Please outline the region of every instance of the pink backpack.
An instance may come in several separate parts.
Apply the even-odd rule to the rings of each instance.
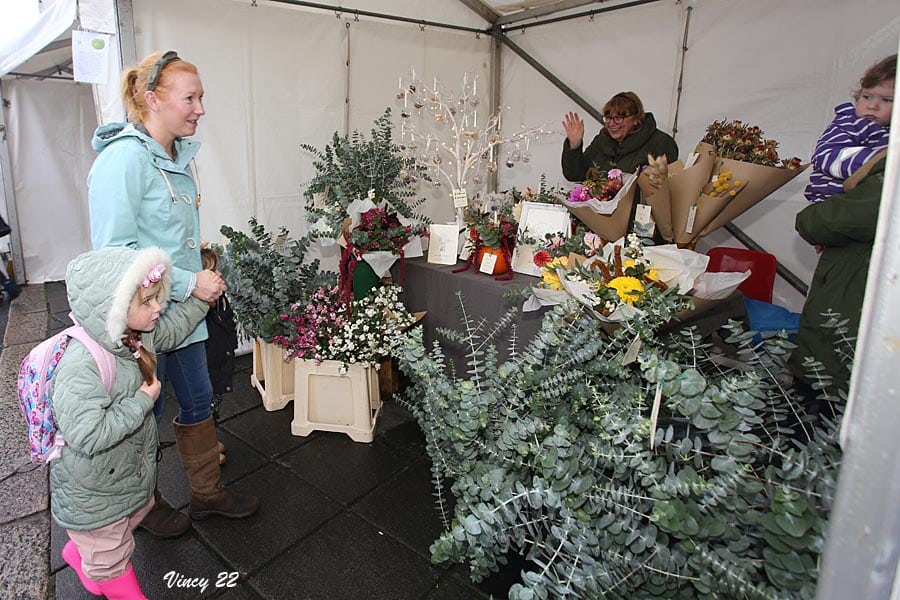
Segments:
[[[20,367],[17,381],[19,402],[29,430],[30,452],[32,462],[45,464],[60,456],[65,442],[57,427],[52,411],[49,383],[62,356],[71,338],[75,338],[83,344],[91,354],[97,364],[106,393],[111,392],[115,380],[116,364],[114,355],[99,344],[79,325],[74,325],[38,344],[24,359]]]

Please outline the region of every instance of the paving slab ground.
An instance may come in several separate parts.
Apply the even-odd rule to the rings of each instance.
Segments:
[[[422,600],[506,598],[509,586],[519,579],[515,566],[476,586],[468,579],[466,567],[431,564],[428,547],[442,530],[433,495],[430,466],[421,432],[409,412],[393,401],[386,401],[372,444],[356,443],[344,434],[316,432],[307,437],[292,436],[293,402],[280,411],[266,412],[257,391],[250,386],[251,356],[238,357],[234,392],[227,396],[220,410],[219,437],[229,450],[222,480],[235,489],[261,497],[260,513],[241,521],[216,518],[194,523],[194,528],[178,540],[159,541],[138,530],[134,565],[146,595],[153,600],[203,598],[238,600],[399,600]],[[59,554],[67,536],[49,517],[45,468],[0,480],[0,588],[2,597],[18,600],[84,600],[98,598],[87,593]],[[0,477],[27,460],[27,452],[14,441],[25,432],[14,397],[15,371],[28,346],[48,335],[36,330],[45,322],[50,333],[66,327],[68,307],[62,283],[26,287],[20,317],[14,302],[6,338],[16,343],[3,347],[0,414]],[[176,453],[171,423],[175,398],[171,396],[160,432],[163,449],[158,486],[174,506],[184,509],[188,502],[187,481]]]

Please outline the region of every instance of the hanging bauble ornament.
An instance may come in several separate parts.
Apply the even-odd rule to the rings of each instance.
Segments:
[[[477,107],[480,103],[480,99],[477,97],[473,97],[469,100],[469,104],[473,107]]]
[[[430,101],[433,102],[437,102],[438,100],[438,99],[437,95],[433,93],[430,97]]]
[[[401,117],[404,118],[409,118],[410,114],[406,111],[405,110],[401,112]]]
[[[490,162],[485,166],[487,172],[491,173],[495,173],[497,169],[496,163]]]
[[[414,93],[415,91],[416,93],[416,87],[414,84],[410,84],[408,87],[409,91]]]
[[[482,182],[482,178],[478,175],[474,175],[476,176],[473,176],[472,180],[475,185],[480,185]]]
[[[440,181],[434,179],[433,184],[434,189],[438,189],[442,188],[442,185]]]
[[[483,160],[487,160],[490,158],[489,154],[487,150],[485,150],[480,154],[480,158]]]
[[[509,158],[505,161],[505,165],[509,168],[511,168],[515,166],[515,162],[510,158]]]
[[[516,150],[517,151],[513,151],[509,159],[510,160],[514,162],[517,162],[521,160],[521,156],[520,152]]]
[[[522,162],[527,163],[529,163],[531,159],[531,154],[527,152],[526,152],[522,154],[521,158]]]
[[[432,160],[435,165],[437,165],[441,164],[442,160],[441,156],[439,154],[435,154]]]
[[[458,105],[461,106],[465,106],[466,101],[465,98],[461,97],[460,97],[457,102]]]
[[[420,109],[424,107],[424,102],[418,99],[417,98],[414,102],[414,106],[416,109]]]
[[[452,107],[448,107],[450,108],[448,109],[451,115],[455,116],[457,113],[457,112],[456,108]]]
[[[401,91],[396,94],[396,99],[399,100],[403,100],[405,97],[405,92]]]
[[[445,116],[442,112],[437,112],[436,114],[435,112],[434,118],[438,121],[444,121],[446,117]]]

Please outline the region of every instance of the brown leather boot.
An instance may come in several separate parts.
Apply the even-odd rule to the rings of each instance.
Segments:
[[[256,496],[240,494],[221,488],[218,442],[213,418],[210,417],[196,424],[184,425],[174,422],[177,449],[190,483],[190,493],[189,513],[191,518],[201,520],[211,515],[217,515],[233,518],[243,518],[253,514],[259,509],[259,501]]]
[[[188,516],[173,508],[161,495],[158,489],[154,492],[155,502],[153,508],[137,526],[143,529],[153,536],[159,539],[166,539],[179,537],[191,528],[191,521]]]

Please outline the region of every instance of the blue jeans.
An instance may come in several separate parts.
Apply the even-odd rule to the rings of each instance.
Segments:
[[[153,410],[158,424],[161,420],[165,409],[165,384],[167,379],[171,382],[179,405],[179,410],[177,420],[179,424],[186,425],[198,423],[210,417],[213,392],[207,366],[205,342],[201,341],[177,350],[157,355],[157,377],[163,386]]]

